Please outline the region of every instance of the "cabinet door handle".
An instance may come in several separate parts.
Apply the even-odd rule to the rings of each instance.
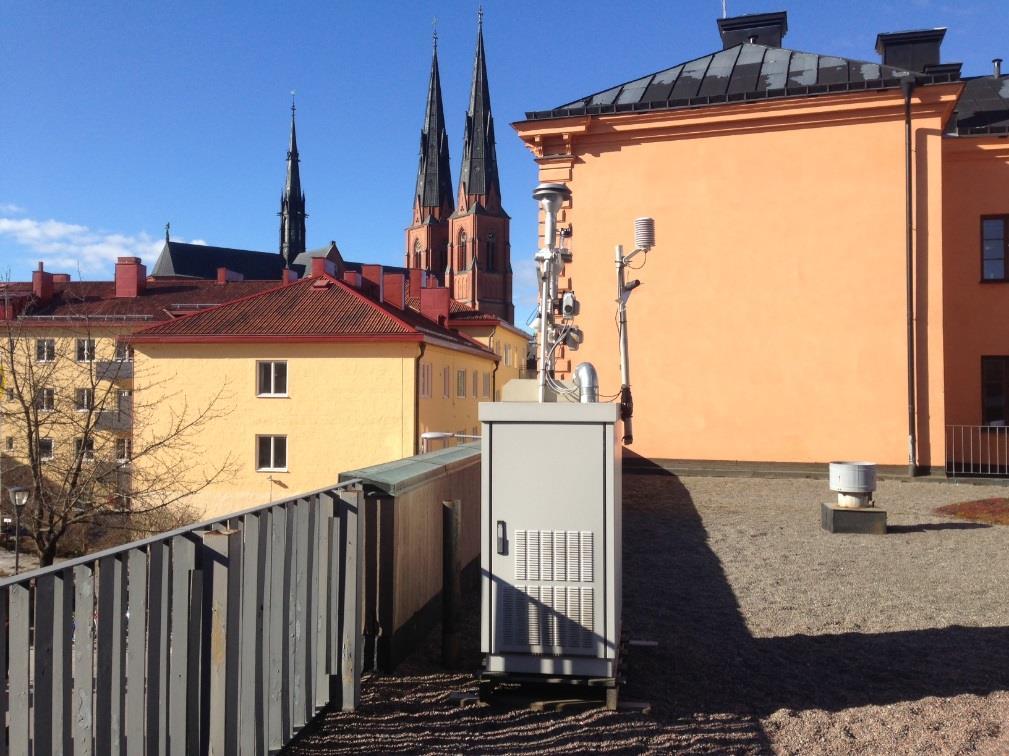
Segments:
[[[499,520],[497,523],[497,553],[504,556],[507,552],[506,543],[506,527],[504,521]]]

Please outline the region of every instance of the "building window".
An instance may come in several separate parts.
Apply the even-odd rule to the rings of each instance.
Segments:
[[[419,378],[419,394],[420,398],[428,399],[432,397],[433,373],[433,366],[429,363],[423,363],[420,365]]]
[[[75,390],[75,409],[79,411],[84,411],[92,409],[94,406],[94,391],[90,388],[79,388]]]
[[[513,365],[512,350],[511,345],[505,343],[504,348],[504,362],[507,367],[512,367]]]
[[[257,392],[258,396],[287,396],[287,361],[265,361],[257,363],[258,377],[258,387]]]
[[[457,381],[456,394],[457,398],[465,398],[466,396],[467,375],[465,370],[457,370]]]
[[[78,338],[76,341],[76,360],[79,362],[90,362],[94,360],[95,356],[95,340],[90,338]]]
[[[36,339],[36,362],[51,362],[55,360],[55,340],[51,338],[45,338],[41,339]]]
[[[14,401],[14,390],[11,388],[7,388],[4,393],[5,401]]]
[[[474,370],[472,376],[472,395],[475,399],[479,396],[479,375],[478,371]]]
[[[279,435],[257,436],[257,471],[287,471],[287,437]]]
[[[1009,266],[1009,215],[998,216],[982,217],[981,222],[982,250],[982,278],[986,281],[1007,281],[1007,266]]]
[[[443,369],[443,398],[446,399],[450,398],[450,368],[446,366]]]
[[[134,362],[134,350],[133,346],[125,342],[117,341],[115,347],[115,360],[121,362]]]
[[[52,438],[47,437],[45,438],[39,438],[38,441],[39,459],[45,461],[52,460],[54,456],[54,446]]]
[[[483,375],[483,385],[482,396],[485,398],[489,398],[491,393],[491,374],[486,371]]]
[[[415,239],[414,245],[413,268],[419,268],[423,267],[421,263],[421,243],[420,239]]]
[[[86,441],[78,437],[75,441],[75,456],[82,458],[85,460],[94,460],[94,439],[89,437]]]
[[[982,381],[982,423],[986,425],[999,426],[1009,425],[1009,357],[1000,356],[998,357],[982,357],[981,361]]]
[[[6,451],[13,451],[14,447],[14,437],[9,435],[6,439]]]
[[[492,232],[487,235],[485,258],[484,261],[486,271],[490,272],[494,272],[496,268],[496,247],[495,234]]]
[[[116,461],[121,462],[126,462],[130,460],[132,456],[132,446],[131,439],[127,438],[116,438]]]
[[[51,411],[54,409],[54,401],[55,393],[53,388],[41,388],[36,391],[35,402],[34,402],[36,410]]]
[[[457,248],[457,261],[456,270],[461,271],[466,268],[466,247],[468,239],[466,232],[463,230],[459,232]]]

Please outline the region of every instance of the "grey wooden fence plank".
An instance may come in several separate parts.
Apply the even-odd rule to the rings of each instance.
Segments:
[[[203,627],[204,617],[204,595],[206,580],[202,569],[194,569],[190,574],[190,598],[188,627],[188,640],[187,677],[190,684],[189,693],[186,700],[186,753],[197,754],[201,746],[205,724],[202,720],[203,703],[208,693],[205,688],[204,671],[204,660],[209,659],[210,649],[205,647]]]
[[[188,538],[177,536],[171,539],[170,589],[171,593],[170,614],[171,644],[168,663],[168,752],[174,756],[184,756],[187,752],[187,712],[189,696],[189,628],[191,592],[191,581],[195,560],[195,546]],[[193,688],[197,687],[199,681],[193,680]]]
[[[256,696],[254,717],[256,734],[256,744],[255,751],[258,755],[267,753],[269,740],[269,696],[270,662],[269,654],[272,605],[271,585],[272,575],[273,509],[262,512],[260,516],[258,554],[258,572],[257,581],[260,593],[257,607],[256,670]]]
[[[73,752],[75,756],[90,756],[93,751],[93,724],[94,650],[95,638],[94,573],[91,567],[79,565],[73,568],[74,610],[73,684],[72,711]]]
[[[333,504],[331,496],[326,492],[317,496],[318,524],[317,528],[318,538],[318,575],[316,586],[318,600],[316,616],[317,620],[315,681],[315,703],[317,710],[329,703],[328,655],[329,639],[329,619],[334,610],[330,602],[329,582],[330,578],[330,526],[332,519]]]
[[[37,753],[44,754],[52,753],[53,749],[52,714],[54,689],[53,685],[54,585],[56,578],[52,572],[36,578],[35,585],[34,659],[35,663],[33,706],[34,733],[33,744]]]
[[[267,746],[270,750],[281,747],[286,741],[290,726],[287,714],[287,677],[288,619],[290,608],[289,580],[291,571],[289,546],[292,536],[289,527],[289,507],[284,505],[274,508],[271,517],[272,521],[271,548],[272,553],[270,587],[272,611],[270,618],[269,651],[268,733]]]
[[[97,673],[97,686],[95,748],[99,754],[117,756],[122,753],[123,671],[123,616],[124,612],[122,564],[118,556],[106,556],[99,561]]]
[[[295,506],[295,524],[296,544],[295,553],[294,598],[295,602],[292,627],[292,641],[293,654],[291,658],[292,671],[291,680],[292,695],[291,716],[292,725],[297,730],[306,724],[305,707],[306,634],[307,573],[309,561],[308,546],[308,503],[303,499],[299,499]]]
[[[165,756],[167,750],[168,669],[169,569],[169,547],[167,543],[162,542],[149,545],[148,630],[146,730],[146,753],[152,756]]]
[[[52,727],[55,748],[58,753],[70,754],[72,750],[72,651],[74,633],[73,618],[73,604],[74,594],[72,570],[63,570],[55,574],[57,578],[54,594],[54,609],[58,620],[55,626],[54,639],[54,659],[53,663],[54,677],[53,719]]]
[[[260,569],[260,515],[250,514],[243,517],[243,539],[241,579],[241,604],[238,695],[240,751],[244,754],[256,753],[256,673],[260,657],[257,653],[257,639],[259,635],[258,608],[260,602],[258,584]]]
[[[305,623],[304,627],[305,639],[304,678],[304,696],[305,722],[310,721],[316,713],[315,702],[315,668],[317,651],[316,646],[318,637],[317,626],[319,564],[318,545],[318,496],[311,496],[306,498],[306,542],[308,549],[306,557],[306,578]]]
[[[29,589],[27,584],[14,584],[9,587],[8,682],[10,699],[9,730],[9,748],[11,754],[29,754],[29,673],[30,653],[29,638],[30,612]]]
[[[365,524],[363,491],[358,487],[342,490],[340,496],[343,503],[340,514],[346,519],[343,568],[344,572],[344,594],[342,611],[341,646],[341,709],[352,710],[358,705],[360,680],[363,663],[363,647],[360,641],[363,567],[364,531]]]
[[[231,529],[209,531],[202,534],[201,570],[204,576],[204,637],[209,645],[206,667],[206,698],[202,703],[202,733],[201,752],[218,756],[229,753],[228,742],[229,726],[227,666],[229,601],[229,556],[236,554],[237,547],[233,550],[236,535],[240,543],[240,533]]]
[[[242,626],[243,575],[245,563],[243,532],[245,522],[235,522],[236,528],[230,529],[226,568],[228,581],[224,635],[225,643],[225,707],[224,711],[225,753],[231,756],[236,756],[239,752],[241,727],[241,652],[244,638],[253,627],[247,629]]]
[[[8,713],[7,654],[9,624],[8,623],[8,589],[0,587],[0,627],[3,631],[0,635],[0,756],[7,756],[8,752],[6,732],[6,725]]]
[[[147,576],[148,568],[146,551],[142,549],[131,549],[126,556],[127,577],[126,678],[127,676],[125,718],[124,725],[127,753],[144,753],[145,691],[146,627],[147,599],[148,589]]]
[[[330,537],[329,542],[329,580],[328,584],[329,594],[329,602],[327,654],[327,673],[331,676],[338,676],[340,671],[340,626],[342,609],[340,583],[343,572],[341,563],[342,551],[341,528],[338,504],[334,515],[329,522]],[[333,682],[330,678],[330,701],[334,700]]]

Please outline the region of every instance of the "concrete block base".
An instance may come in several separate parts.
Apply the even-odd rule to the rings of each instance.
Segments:
[[[874,507],[860,508],[845,508],[833,503],[822,503],[821,508],[821,526],[830,533],[887,534],[887,515],[885,510]]]

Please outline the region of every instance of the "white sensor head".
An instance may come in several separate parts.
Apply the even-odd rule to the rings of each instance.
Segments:
[[[648,252],[655,244],[655,234],[654,219],[650,217],[635,218],[634,225],[635,247]]]

